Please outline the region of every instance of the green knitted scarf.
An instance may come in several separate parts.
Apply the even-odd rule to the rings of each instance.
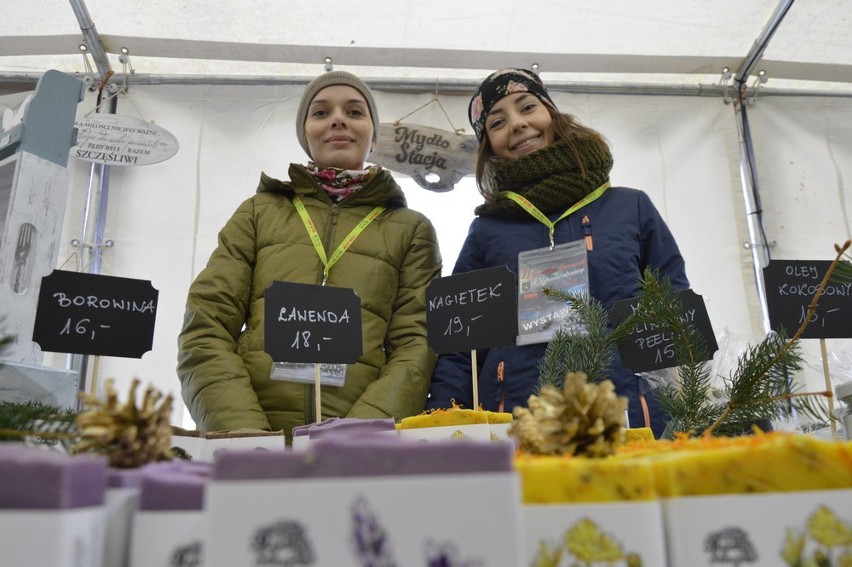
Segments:
[[[530,219],[529,214],[505,196],[504,191],[512,191],[525,197],[546,215],[562,212],[606,182],[613,164],[612,156],[606,148],[598,148],[586,134],[573,132],[572,139],[585,166],[585,176],[581,172],[569,144],[561,140],[519,158],[499,162],[493,167],[494,179],[492,186],[499,189],[493,202],[487,202],[477,207],[475,213],[482,216],[491,216],[508,219]]]

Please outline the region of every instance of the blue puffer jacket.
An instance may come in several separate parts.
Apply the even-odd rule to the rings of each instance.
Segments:
[[[685,289],[689,287],[683,258],[669,229],[648,196],[641,190],[612,186],[601,197],[556,224],[554,239],[556,244],[580,240],[590,233],[594,249],[588,252],[590,293],[609,310],[615,301],[637,297],[641,290],[640,279],[646,267],[652,266],[670,278],[674,289]],[[549,246],[548,228],[537,220],[511,220],[481,216],[473,221],[454,268],[453,274],[505,265],[517,275],[519,252]],[[511,412],[516,405],[525,406],[539,379],[538,364],[548,346],[544,344],[498,347],[477,352],[479,396],[480,405],[486,410]],[[434,374],[427,408],[447,408],[453,399],[465,407],[472,407],[471,357],[469,352],[445,355],[440,358]],[[665,427],[666,417],[652,395],[647,395],[638,377],[622,366],[617,356],[611,374],[618,394],[629,397],[629,421],[631,427],[647,427],[646,410],[655,435],[659,437]],[[502,380],[498,375],[498,368],[502,362]],[[585,227],[581,223],[585,216],[589,219]]]

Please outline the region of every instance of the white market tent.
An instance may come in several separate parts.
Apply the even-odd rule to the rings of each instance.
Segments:
[[[558,105],[608,137],[615,159],[612,183],[644,189],[651,196],[680,243],[693,289],[703,296],[725,359],[766,333],[766,321],[760,268],[770,259],[832,259],[834,245],[852,236],[852,7],[847,0],[636,0],[508,2],[501,0],[466,2],[343,2],[100,0],[5,0],[0,30],[0,108],[13,107],[47,70],[55,69],[87,82],[78,117],[95,112],[99,92],[114,101],[115,111],[153,122],[173,133],[181,146],[175,158],[148,166],[103,168],[74,158],[68,162],[71,177],[56,267],[151,281],[160,292],[153,348],[139,359],[103,357],[86,368],[100,380],[114,377],[121,392],[134,376],[180,398],[175,370],[176,344],[187,288],[215,246],[217,232],[239,203],[253,193],[260,171],[286,178],[288,163],[305,161],[292,127],[301,88],[328,65],[360,75],[374,88],[383,122],[406,121],[448,130],[466,126],[467,99],[483,76],[508,65],[538,69]],[[448,274],[479,199],[470,176],[445,193],[428,192],[400,174],[412,207],[434,219]],[[831,339],[825,342],[835,381],[852,380],[849,340]],[[820,388],[822,367],[817,351],[803,380]],[[58,368],[70,364],[64,355],[47,353],[44,363]],[[189,418],[176,410],[175,423],[190,426]]]

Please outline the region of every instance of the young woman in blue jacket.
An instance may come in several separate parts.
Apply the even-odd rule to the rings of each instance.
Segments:
[[[640,279],[646,267],[654,267],[670,279],[675,290],[689,288],[684,262],[671,232],[646,193],[636,189],[609,186],[609,174],[614,162],[607,143],[599,133],[578,123],[571,115],[560,113],[539,77],[527,69],[504,69],[491,74],[482,83],[469,103],[469,118],[479,142],[476,171],[477,186],[483,196],[452,273],[456,274],[505,265],[518,275],[520,253],[578,241],[585,243],[589,293],[608,309],[617,301],[639,296]],[[478,401],[483,410],[511,412],[515,406],[524,406],[540,380],[538,366],[547,346],[546,341],[492,348],[477,352]],[[455,404],[473,407],[471,356],[469,352],[441,356],[433,376],[427,408],[445,408]],[[618,394],[629,398],[629,427],[651,427],[659,438],[668,419],[640,377],[622,366],[617,354],[610,375]]]

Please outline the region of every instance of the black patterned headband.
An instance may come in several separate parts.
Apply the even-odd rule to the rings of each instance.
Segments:
[[[550,97],[540,78],[533,71],[522,69],[508,68],[494,72],[482,82],[469,103],[469,120],[480,143],[485,135],[485,121],[490,110],[499,100],[508,95],[519,92],[529,92],[554,109],[557,107]]]

